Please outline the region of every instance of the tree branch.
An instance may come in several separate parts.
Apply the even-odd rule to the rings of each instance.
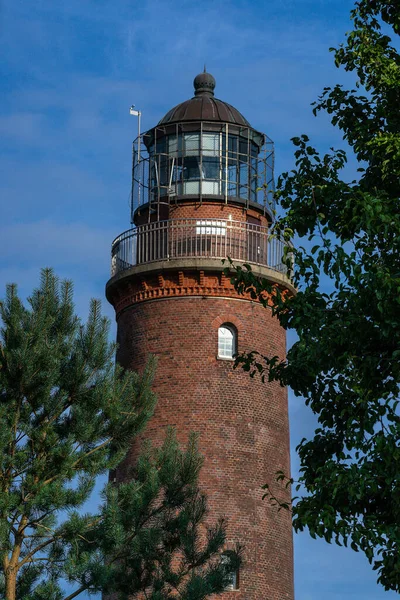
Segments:
[[[79,588],[74,592],[63,599],[64,600],[72,600],[78,596],[80,594],[87,589],[88,586],[84,585],[86,586],[82,586]]]

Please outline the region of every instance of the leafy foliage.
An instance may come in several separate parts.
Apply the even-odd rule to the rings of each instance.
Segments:
[[[298,448],[301,463],[300,478],[297,488],[301,495],[293,505],[293,522],[296,530],[308,529],[310,534],[363,551],[378,574],[378,581],[386,588],[400,592],[400,418],[399,414],[400,348],[400,56],[388,33],[400,35],[400,5],[388,0],[360,0],[352,12],[353,30],[347,35],[347,42],[334,51],[335,63],[356,75],[356,89],[346,90],[339,86],[325,88],[314,108],[314,113],[324,110],[331,116],[333,124],[339,127],[359,162],[359,179],[345,182],[342,174],[346,161],[345,151],[333,150],[322,157],[305,136],[294,138],[296,169],[282,175],[278,183],[278,200],[286,212],[276,223],[275,235],[288,242],[284,260],[298,290],[295,296],[289,297],[268,282],[257,279],[248,267],[236,269],[235,279],[237,290],[248,291],[266,305],[268,294],[274,313],[285,328],[293,328],[299,337],[284,361],[251,353],[239,358],[239,362],[248,371],[291,386],[295,394],[304,398],[318,418],[319,426],[311,440],[303,439]],[[308,243],[293,248],[290,243],[294,235]]]
[[[22,304],[14,285],[8,286],[6,299],[0,306],[2,324],[0,347],[0,595],[7,600],[71,600],[85,590],[117,592],[122,600],[145,590],[150,599],[189,598],[200,600],[223,590],[229,580],[229,572],[240,558],[234,551],[228,565],[222,562],[218,554],[225,542],[225,525],[221,520],[210,531],[205,530],[206,500],[197,487],[201,460],[193,437],[185,451],[180,449],[173,433],[169,433],[162,448],[157,450],[148,445],[135,466],[130,483],[106,486],[103,494],[104,502],[97,514],[83,514],[79,510],[89,498],[98,475],[116,467],[123,459],[135,436],[143,429],[155,406],[155,398],[150,389],[155,365],[152,359],[142,375],[124,371],[114,363],[115,345],[108,343],[109,320],[101,316],[99,302],[92,301],[88,322],[84,326],[74,314],[71,282],[59,282],[50,269],[42,271],[41,284],[29,300],[29,309]],[[67,596],[62,590],[61,579],[67,580],[74,591]]]

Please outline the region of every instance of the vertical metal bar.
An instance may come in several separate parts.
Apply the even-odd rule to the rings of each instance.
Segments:
[[[141,203],[141,150],[141,111],[138,111],[138,204],[140,207]]]
[[[227,256],[227,250],[228,238],[231,234],[231,221],[228,221],[226,225],[225,236],[224,242],[224,246],[223,255],[225,259]]]
[[[133,265],[137,265],[137,232],[135,231],[132,238],[132,261]]]
[[[155,231],[155,224],[151,222],[150,226],[149,237],[149,260],[150,262],[154,260],[155,250],[154,251]]]
[[[176,124],[175,126],[176,144],[177,159],[178,158],[177,164],[179,165],[179,131],[178,124]],[[177,199],[179,188],[177,183],[175,183],[175,204],[177,201]],[[183,175],[183,163],[182,161],[181,168],[181,175]],[[183,186],[183,183],[180,184]]]
[[[147,185],[147,200],[148,206],[150,206],[151,192],[151,156],[152,155],[148,154],[148,162]]]
[[[131,224],[133,224],[134,204],[134,166],[135,168],[134,161],[134,156],[135,152],[134,145],[134,140],[132,143],[132,171],[131,192]]]
[[[182,138],[182,194],[185,195],[186,183],[184,168],[186,155],[186,142],[184,133],[182,130],[181,134]]]
[[[157,126],[154,131],[154,147],[153,160],[155,176],[155,190],[153,185],[151,197],[149,198],[148,211],[148,221],[150,221],[150,214],[154,207],[154,203],[158,195],[158,189],[159,181],[157,160],[158,162],[158,144],[157,135],[158,131]]]
[[[149,224],[147,228],[145,239],[146,243],[146,254],[147,262],[151,262],[151,235],[152,223],[149,223]]]
[[[144,255],[144,262],[146,262],[146,264],[149,260],[148,252],[149,236],[149,230],[150,224],[147,224],[145,229],[143,237]]]
[[[170,190],[172,187],[172,183],[173,171],[175,164],[175,157],[173,157],[172,160],[171,168],[171,172],[170,176],[169,181],[168,198],[170,194]],[[169,154],[168,157],[169,159]]]
[[[267,163],[267,147],[265,143],[263,152],[264,156],[264,183],[263,188],[264,192],[263,196],[264,210],[264,215],[266,214],[267,198],[268,191],[267,190],[267,186],[269,185],[267,181],[268,176]]]
[[[239,129],[239,134],[236,138],[236,163],[237,167],[236,180],[236,189],[237,197],[240,197],[241,192],[240,181],[240,131]]]
[[[228,200],[228,159],[229,137],[229,126],[227,122],[226,126],[226,130],[225,133],[226,137],[225,150],[225,204],[227,204]]]
[[[147,225],[143,225],[141,231],[139,235],[140,243],[140,262],[141,264],[146,262],[145,240],[145,238]]]
[[[159,163],[159,178],[158,187],[157,206],[157,221],[161,220],[160,219],[160,212],[161,192],[161,163]],[[165,129],[161,131],[164,135],[164,139],[166,139],[165,133]]]
[[[223,125],[222,128],[219,132],[218,139],[218,155],[219,165],[218,174],[219,172],[218,178],[219,176],[218,185],[218,195],[222,195],[223,187]],[[225,197],[226,195],[226,188],[225,190]]]
[[[157,154],[158,164],[158,172],[157,191],[157,215],[159,212],[159,207],[161,199],[161,154]]]
[[[248,260],[247,255],[248,257],[247,248],[247,234],[246,229],[242,226],[240,227],[241,233],[242,242],[241,246],[242,256],[242,260]]]
[[[202,203],[202,199],[203,179],[203,122],[201,122],[200,125],[200,149],[199,147],[200,155],[200,198],[199,196],[200,206]]]
[[[154,261],[155,259],[155,249],[156,231],[158,227],[158,221],[151,223],[150,239],[149,240],[150,244],[148,245],[150,246],[149,251],[150,257],[150,261]]]
[[[247,147],[247,171],[248,175],[247,180],[247,209],[249,206],[250,197],[251,189],[251,182],[250,155],[250,130],[251,129],[247,128],[247,136],[248,140]]]

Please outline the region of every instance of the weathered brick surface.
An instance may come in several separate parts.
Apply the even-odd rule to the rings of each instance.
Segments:
[[[248,215],[260,219],[260,225],[268,226],[267,218],[258,212],[252,210],[248,210],[244,207],[221,203],[203,201],[201,204],[199,202],[195,203],[187,202],[181,204],[171,205],[169,209],[169,219],[176,219],[194,218],[199,219],[224,219],[228,220],[230,218],[234,221],[246,221]]]
[[[217,355],[217,328],[224,322],[233,323],[238,331],[238,351],[257,350],[262,354],[285,356],[285,333],[269,311],[247,297],[239,297],[221,268],[215,272],[185,269],[177,264],[176,269],[160,272],[155,269],[144,274],[123,276],[107,293],[116,310],[118,327],[118,360],[124,367],[137,370],[143,368],[150,353],[158,356],[158,366],[154,387],[158,400],[156,411],[144,434],[158,444],[163,440],[166,426],[176,426],[180,441],[186,442],[190,431],[199,432],[200,448],[205,458],[201,476],[201,487],[207,493],[210,509],[210,523],[220,516],[226,516],[229,522],[227,548],[233,548],[237,541],[245,547],[244,562],[240,572],[240,590],[224,594],[225,600],[293,600],[293,568],[291,520],[287,511],[279,511],[262,498],[261,486],[268,481],[279,497],[289,499],[289,491],[276,486],[275,475],[279,469],[289,474],[289,440],[286,390],[275,383],[264,383],[239,369],[234,370],[232,361],[218,360]],[[224,202],[186,200],[163,207],[159,219],[217,219],[258,222],[266,227],[268,219],[260,212]],[[124,480],[128,463],[134,461],[139,447],[138,441],[116,474],[117,480]],[[137,225],[147,221],[148,213],[144,210],[135,217]]]
[[[263,213],[263,209],[260,205],[259,210],[253,209],[248,209],[244,206],[238,205],[227,204],[223,202],[217,202],[204,199],[203,201],[188,201],[172,204],[168,207],[164,205],[159,215],[160,220],[193,218],[198,219],[224,219],[228,220],[230,218],[235,221],[246,221],[248,216],[256,218],[260,220],[260,224],[264,226],[268,226],[268,219]],[[149,219],[148,212],[145,207],[140,213],[135,215],[135,225],[141,225],[147,223]],[[157,220],[157,215],[153,214],[150,220]]]
[[[146,435],[159,444],[168,425],[176,426],[181,442],[186,441],[190,430],[200,433],[200,448],[205,457],[200,486],[208,494],[211,522],[221,515],[229,518],[228,547],[232,547],[238,541],[245,546],[244,563],[240,573],[240,590],[224,594],[225,600],[293,600],[292,536],[290,516],[286,511],[278,511],[266,500],[262,501],[261,485],[266,482],[273,483],[278,469],[289,473],[289,448],[287,402],[286,390],[275,383],[264,383],[239,369],[234,370],[232,361],[217,360],[217,329],[223,322],[231,322],[238,328],[238,352],[252,349],[265,354],[285,356],[285,334],[269,310],[261,307],[258,303],[232,297],[214,297],[212,286],[203,281],[202,296],[186,290],[178,296],[121,303],[126,307],[118,314],[118,361],[126,368],[141,369],[151,352],[159,357],[154,389],[158,397],[156,412],[146,430]],[[163,278],[152,276],[151,286],[164,285]],[[122,466],[117,474],[117,479],[124,479],[125,470]],[[205,280],[214,277],[220,281],[221,274],[206,274]],[[137,451],[135,446],[127,460],[132,461]],[[284,498],[288,493],[279,488],[278,495]],[[189,275],[174,275],[178,282]]]
[[[154,270],[143,275],[127,277],[120,280],[109,294],[109,298],[115,309],[118,321],[119,313],[136,303],[148,300],[176,297],[198,296],[229,297],[237,299],[238,295],[230,279],[223,272],[224,267],[221,262],[220,270],[213,272],[189,269],[161,271]],[[250,293],[245,293],[243,297],[251,299]]]

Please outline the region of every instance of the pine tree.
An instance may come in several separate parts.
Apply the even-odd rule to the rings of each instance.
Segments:
[[[135,436],[142,431],[156,406],[151,386],[155,366],[152,358],[142,374],[124,371],[114,363],[115,346],[108,341],[109,321],[101,315],[99,301],[92,301],[87,323],[83,324],[74,313],[72,284],[68,280],[60,283],[50,268],[42,271],[40,286],[29,299],[29,308],[20,301],[15,284],[8,286],[6,300],[0,304],[1,329],[0,345],[0,596],[8,600],[71,600],[84,591],[116,593],[121,599],[145,596],[154,600],[177,598],[199,600],[223,591],[240,558],[232,551],[227,562],[220,554],[225,542],[225,523],[221,520],[208,531],[204,523],[207,512],[206,498],[199,490],[198,479],[201,461],[193,436],[185,450],[180,449],[173,431],[169,432],[162,448],[156,449],[147,444],[132,471],[130,483],[105,485],[102,505],[96,514],[84,514],[79,510],[90,496],[97,477],[116,467],[123,459]],[[63,592],[62,580],[66,580],[73,589],[72,594]]]

